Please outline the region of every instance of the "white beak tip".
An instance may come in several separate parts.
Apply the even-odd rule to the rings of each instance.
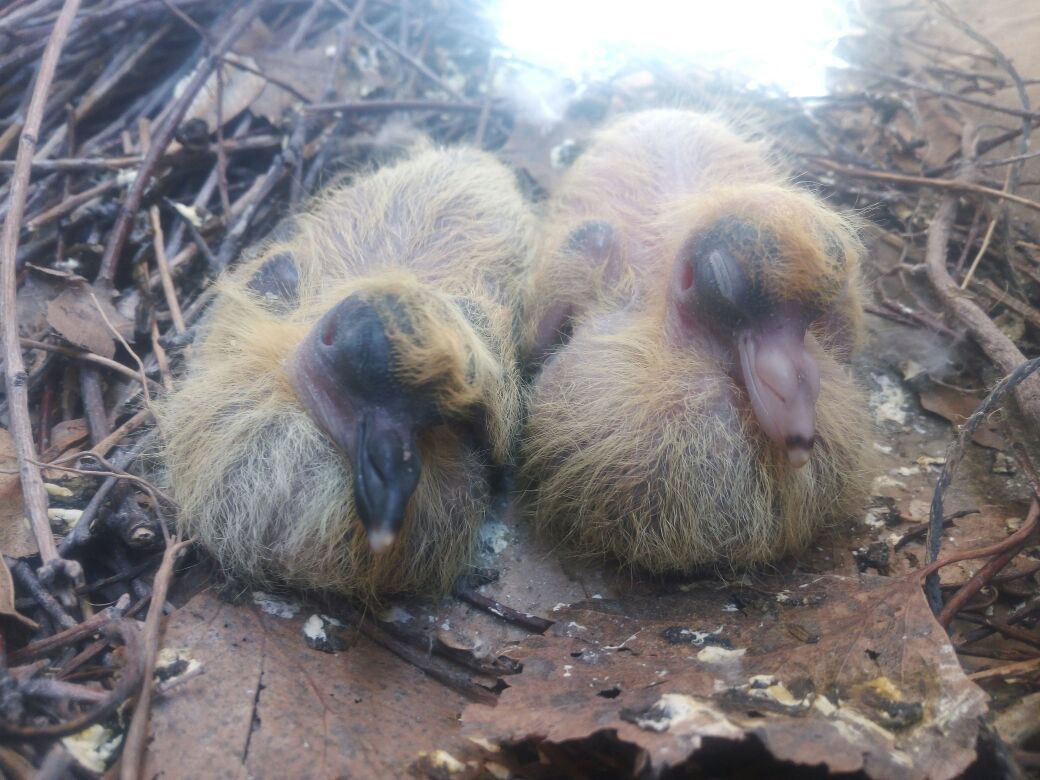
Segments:
[[[811,453],[810,448],[800,447],[787,448],[786,455],[787,461],[790,466],[795,469],[799,469],[808,463]]]
[[[368,539],[371,550],[375,553],[381,553],[391,546],[396,538],[393,532],[385,530],[377,530],[368,533]]]

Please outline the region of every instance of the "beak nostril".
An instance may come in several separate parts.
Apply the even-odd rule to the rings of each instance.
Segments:
[[[336,325],[335,321],[329,321],[326,325],[321,334],[320,340],[323,345],[327,347],[331,347],[334,341],[336,329]]]
[[[686,292],[692,287],[694,278],[694,271],[692,265],[688,263],[685,263],[682,269],[680,281],[681,289],[682,292]]]

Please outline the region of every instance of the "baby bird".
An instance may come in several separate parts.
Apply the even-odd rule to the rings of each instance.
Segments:
[[[311,210],[294,219],[286,237],[276,239],[220,281],[208,323],[186,375],[158,408],[165,478],[180,509],[184,531],[213,553],[229,575],[249,581],[332,590],[365,602],[405,593],[437,594],[448,590],[470,555],[480,523],[499,494],[515,440],[520,408],[516,321],[532,251],[532,218],[510,171],[482,152],[457,148],[449,151],[423,150],[400,163],[318,197]]]
[[[551,202],[529,292],[531,310],[524,346],[528,372],[534,373],[521,443],[521,471],[530,485],[534,523],[587,555],[611,555],[633,567],[654,572],[687,572],[703,566],[743,567],[770,561],[803,548],[821,527],[860,508],[866,497],[870,433],[866,402],[844,363],[861,336],[863,316],[859,272],[862,247],[853,225],[811,194],[789,183],[762,143],[747,140],[713,117],[680,110],[654,110],[631,115],[598,134],[563,179]]]

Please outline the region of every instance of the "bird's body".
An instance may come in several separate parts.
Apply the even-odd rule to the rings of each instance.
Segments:
[[[582,554],[613,556],[634,567],[655,571],[687,571],[701,566],[754,565],[800,550],[827,521],[850,514],[865,500],[869,432],[865,399],[850,377],[844,359],[860,336],[862,313],[858,275],[860,244],[850,224],[813,196],[788,183],[761,144],[744,139],[713,118],[684,111],[664,110],[634,114],[600,133],[564,177],[551,202],[529,292],[531,308],[524,348],[533,378],[520,451],[535,523]]]
[[[407,160],[319,197],[308,212],[294,219],[287,237],[271,243],[220,281],[218,296],[188,373],[159,408],[164,468],[186,532],[212,552],[229,574],[242,579],[332,590],[366,601],[409,592],[439,593],[448,589],[472,550],[477,530],[495,497],[497,475],[509,459],[519,413],[516,316],[531,249],[531,217],[510,172],[480,151],[421,151]]]

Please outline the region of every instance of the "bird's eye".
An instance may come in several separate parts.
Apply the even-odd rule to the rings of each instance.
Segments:
[[[744,272],[734,257],[724,249],[717,247],[694,263],[694,285],[696,294],[701,304],[717,315],[732,319],[745,315],[748,301],[749,284]]]

